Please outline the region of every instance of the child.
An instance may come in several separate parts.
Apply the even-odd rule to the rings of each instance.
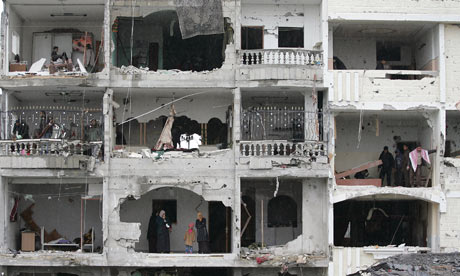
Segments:
[[[191,223],[188,225],[188,229],[184,236],[185,246],[185,253],[191,254],[192,252],[193,254],[193,242],[195,242],[196,238],[194,229],[194,225],[195,224]]]

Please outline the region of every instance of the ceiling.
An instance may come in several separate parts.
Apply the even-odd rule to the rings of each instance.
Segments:
[[[380,23],[371,23],[362,22],[358,23],[344,23],[334,24],[334,37],[390,37],[393,39],[407,39],[413,37],[422,32],[434,26],[433,24],[420,23],[416,22],[407,22],[403,23],[399,22],[397,24],[393,23],[388,23],[384,22]]]
[[[81,1],[69,0],[9,0],[6,2],[12,4],[12,9],[18,13],[21,18],[27,21],[50,21],[54,22],[73,21],[81,21],[85,22],[90,21],[103,21],[104,15],[104,0],[83,0]],[[51,14],[59,15],[64,13],[69,14],[74,14],[87,15],[85,16],[51,16]]]
[[[63,86],[61,87],[56,87],[44,88],[38,92],[36,87],[25,87],[20,90],[8,91],[11,92],[11,96],[24,103],[30,103],[36,101],[40,101],[45,99],[60,98],[68,96],[68,97],[75,98],[75,97],[82,98],[84,93],[85,99],[93,101],[102,101],[104,90],[91,88],[84,89],[78,88],[72,88]],[[64,93],[61,97],[56,95],[58,93]],[[73,96],[78,95],[80,96]]]

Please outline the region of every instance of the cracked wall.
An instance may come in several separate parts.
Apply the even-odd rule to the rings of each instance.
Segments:
[[[319,42],[321,42],[320,21],[320,5],[281,5],[276,3],[278,2],[273,0],[265,4],[242,4],[242,26],[264,26],[264,37],[263,42],[264,49],[278,49],[278,27],[304,27],[304,49],[312,49]]]

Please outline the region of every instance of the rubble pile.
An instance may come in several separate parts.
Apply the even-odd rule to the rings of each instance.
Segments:
[[[247,248],[244,246],[241,250],[241,258],[250,261],[255,262],[259,265],[276,266],[287,266],[289,267],[299,265],[305,266],[306,265],[313,265],[317,260],[326,258],[326,255],[321,252],[317,254],[290,254],[284,251],[283,247],[271,246],[265,247],[251,246]]]
[[[138,68],[134,66],[130,65],[128,66],[124,66],[123,64],[120,69],[121,73],[131,75],[136,74],[140,74],[145,73],[149,71],[149,68],[147,67],[142,67]]]
[[[444,253],[436,254],[430,253],[420,254],[410,254],[398,255],[382,260],[376,264],[365,270],[360,271],[349,275],[356,276],[387,276],[385,275],[416,276],[443,275],[460,275],[460,253],[456,252],[457,253]]]

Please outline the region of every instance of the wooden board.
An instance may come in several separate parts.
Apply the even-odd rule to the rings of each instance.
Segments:
[[[335,175],[336,179],[342,178],[370,168],[375,167],[376,167],[382,164],[382,161],[380,160],[376,160],[378,161],[372,161],[361,165],[352,169],[348,170],[344,172],[339,173]]]
[[[372,186],[381,187],[381,179],[336,179],[336,183],[337,185],[350,186]]]

